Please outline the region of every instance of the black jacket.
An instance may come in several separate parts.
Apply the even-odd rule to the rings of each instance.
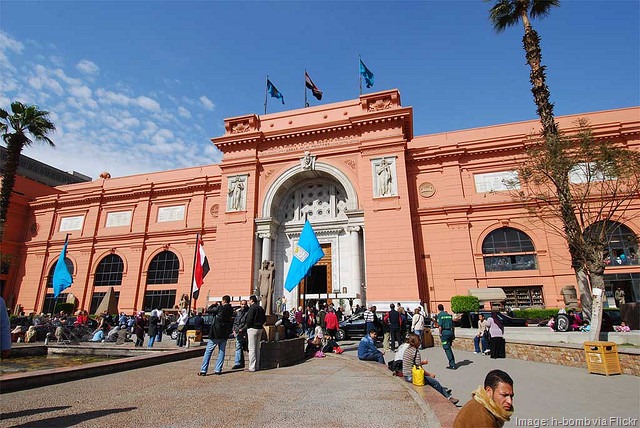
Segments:
[[[228,339],[231,334],[233,325],[233,307],[229,304],[225,304],[215,307],[211,312],[214,316],[214,320],[211,325],[209,335],[209,339]]]
[[[242,334],[246,333],[247,326],[246,325],[246,320],[249,308],[244,310],[240,309],[236,311],[236,313],[233,325],[233,331],[237,334]]]
[[[256,303],[250,306],[247,315],[246,322],[247,328],[262,329],[266,320],[265,310],[260,306]]]

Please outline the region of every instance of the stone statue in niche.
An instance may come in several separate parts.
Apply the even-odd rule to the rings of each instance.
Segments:
[[[393,178],[390,163],[384,158],[380,163],[376,170],[377,176],[378,192],[378,196],[388,196],[392,194],[392,184]]]
[[[262,267],[259,271],[258,281],[259,293],[261,304],[265,311],[266,315],[272,315],[272,304],[273,292],[275,277],[275,266],[273,261],[263,260]]]
[[[229,208],[232,210],[241,210],[244,208],[243,201],[243,196],[245,187],[244,183],[244,179],[241,177],[235,177],[230,181],[228,193],[229,201]]]

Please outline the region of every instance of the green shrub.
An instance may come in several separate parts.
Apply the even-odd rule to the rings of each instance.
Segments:
[[[470,296],[458,295],[451,298],[451,306],[452,312],[457,313],[463,313],[468,312],[477,311],[479,307],[479,299],[475,296]]]
[[[530,309],[514,310],[513,312],[515,317],[528,319],[526,320],[531,322],[531,323],[535,322],[536,323],[544,320],[548,320],[552,316],[557,315],[559,309],[550,309],[528,308]]]

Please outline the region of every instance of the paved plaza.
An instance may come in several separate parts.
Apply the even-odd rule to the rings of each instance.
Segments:
[[[0,401],[0,427],[37,426],[120,427],[249,426],[280,427],[284,426],[387,427],[407,426],[436,427],[440,425],[433,411],[412,391],[412,387],[374,363],[359,362],[356,357],[357,341],[346,341],[342,343],[346,351],[342,356],[330,355],[323,359],[314,358],[295,366],[253,373],[244,371],[226,372],[221,376],[196,377],[202,358],[192,359],[2,395]],[[455,350],[459,370],[445,370],[446,360],[441,348],[435,347],[422,352],[431,361],[427,367],[464,404],[489,370],[499,368],[509,373],[515,381],[515,416],[506,426],[568,426],[594,426],[596,422],[608,426],[639,426],[640,378],[628,375],[605,376],[589,374],[585,369],[511,359],[497,360],[463,351]],[[164,341],[162,347],[174,346]]]

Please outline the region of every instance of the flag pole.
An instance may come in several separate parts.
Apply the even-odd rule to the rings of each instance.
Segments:
[[[268,74],[266,78],[265,95],[264,112],[265,116],[267,113],[267,109],[268,91],[268,80],[269,82]]]
[[[309,107],[309,105],[307,99],[307,92],[306,81],[307,71],[305,68],[305,76],[304,93],[304,108]]]
[[[191,314],[191,305],[193,294],[193,284],[195,280],[195,272],[197,256],[199,250],[200,238],[200,236],[198,232],[197,234],[196,243],[193,261],[192,278],[190,286],[189,304],[188,307],[188,316],[192,315]]]
[[[359,94],[361,97],[362,93],[362,73],[360,72],[361,62],[361,57],[359,53],[358,75],[359,73]]]

